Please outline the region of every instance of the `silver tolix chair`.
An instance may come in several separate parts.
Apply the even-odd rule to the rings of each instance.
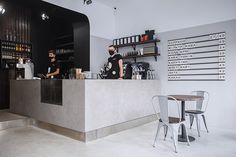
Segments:
[[[202,96],[204,99],[196,101],[196,102],[193,109],[189,109],[185,111],[186,115],[188,115],[190,119],[190,129],[191,129],[193,124],[194,118],[196,119],[196,123],[197,127],[198,135],[200,138],[200,117],[201,115],[206,129],[207,131],[208,132],[209,132],[207,127],[205,115],[205,112],[208,106],[209,98],[209,93],[206,91],[202,91],[198,90],[200,91],[192,91],[191,94],[193,95]]]
[[[190,145],[187,131],[185,122],[186,123],[185,119],[181,119],[180,106],[180,105],[176,99],[172,97],[168,96],[165,96],[157,95],[152,97],[152,105],[155,113],[159,120],[159,124],[158,125],[156,134],[153,146],[154,147],[156,146],[156,142],[161,128],[164,127],[164,139],[165,141],[168,129],[170,129],[172,136],[173,144],[174,142],[175,151],[177,154],[178,146],[178,131],[180,126],[183,125],[185,126],[185,129],[187,137],[187,144]],[[169,112],[169,110],[168,101],[170,98],[178,108],[178,110],[176,111],[178,115],[177,117],[170,117]]]

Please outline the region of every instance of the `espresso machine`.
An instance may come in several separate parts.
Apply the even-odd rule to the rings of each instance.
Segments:
[[[124,79],[147,79],[148,75],[148,71],[150,71],[150,70],[149,66],[150,67],[149,63],[143,62],[138,62],[134,63],[128,62],[124,62],[123,65],[123,73]],[[102,69],[101,67],[101,70],[99,74],[99,75],[101,79],[105,79],[106,77],[106,72],[105,67],[106,69],[106,63]]]
[[[124,79],[132,79],[132,63],[130,62],[124,62],[123,65],[123,71],[124,75],[123,73]]]
[[[131,64],[132,70],[132,77],[134,77],[133,80],[134,79],[147,79],[147,74],[150,67],[149,63],[145,62],[135,62],[137,63],[133,63]],[[136,77],[134,76],[138,76],[140,77]]]
[[[24,64],[23,61],[18,61],[20,62],[16,64],[16,79],[33,79],[34,73],[34,67],[33,63],[29,60],[26,60]]]

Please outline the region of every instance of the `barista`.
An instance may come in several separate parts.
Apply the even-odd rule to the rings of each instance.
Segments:
[[[107,73],[107,77],[105,78],[110,79],[123,79],[123,62],[122,57],[121,55],[117,53],[117,50],[112,44],[108,49],[110,56],[108,59],[108,62],[106,68]]]
[[[49,60],[48,72],[46,76],[48,78],[52,78],[59,79],[60,77],[60,68],[58,63],[56,59],[56,54],[55,50],[50,50],[48,51],[48,55],[50,62]]]

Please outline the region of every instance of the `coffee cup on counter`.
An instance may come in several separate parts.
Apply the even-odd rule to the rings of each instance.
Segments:
[[[136,74],[132,76],[132,80],[142,80],[142,75],[138,74]]]
[[[75,71],[76,75],[76,79],[80,79],[82,71],[82,69],[80,68],[76,68]]]
[[[90,71],[86,71],[84,72],[83,72],[85,80],[86,79],[98,79],[98,74],[97,73],[93,73]]]

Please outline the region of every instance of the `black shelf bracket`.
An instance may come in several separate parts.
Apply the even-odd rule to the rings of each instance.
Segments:
[[[137,59],[138,58],[150,57],[154,57],[156,62],[157,60],[157,56],[161,56],[160,55],[159,53],[155,53],[151,54],[147,54],[143,55],[131,56],[123,57],[123,59],[133,59],[134,61],[135,63]]]

